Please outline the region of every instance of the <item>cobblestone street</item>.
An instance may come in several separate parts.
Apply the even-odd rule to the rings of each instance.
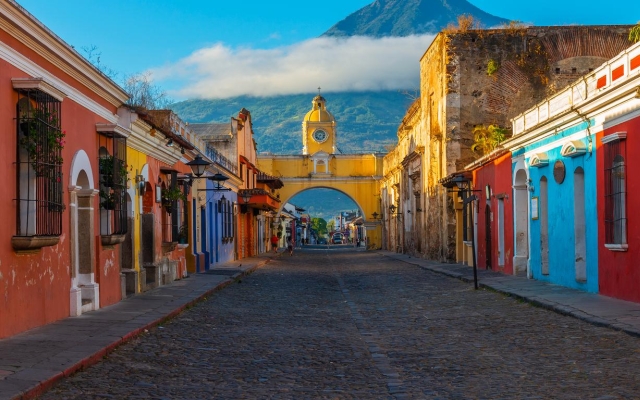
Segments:
[[[488,290],[474,291],[472,285],[367,251],[307,249],[296,251],[291,258],[287,253],[170,321],[117,349],[100,363],[65,380],[41,397],[47,399],[400,399],[640,399],[640,339],[541,309]]]

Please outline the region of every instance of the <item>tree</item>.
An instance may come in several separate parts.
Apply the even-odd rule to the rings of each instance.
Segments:
[[[640,42],[640,20],[637,25],[631,28],[629,35],[629,41],[633,42],[634,43]]]
[[[506,139],[507,135],[507,129],[499,127],[498,125],[491,125],[487,126],[483,125],[478,125],[473,129],[474,137],[474,143],[471,147],[471,151],[484,155],[489,153],[495,149],[498,145]]]
[[[151,72],[128,75],[124,77],[122,84],[124,89],[131,96],[127,103],[131,107],[137,108],[137,107],[150,110],[169,108],[167,107],[175,102],[168,97],[166,92],[158,86],[153,84]],[[101,72],[112,80],[116,80],[120,73],[101,63],[102,54],[96,45],[81,47],[86,59],[90,62]]]
[[[473,16],[468,14],[462,14],[457,17],[457,25],[452,23],[448,24],[444,31],[448,33],[462,33],[467,32],[471,30],[477,29],[481,29],[481,25],[479,21],[475,20]]]
[[[151,73],[146,73],[134,74],[127,77],[124,82],[124,89],[129,93],[130,97],[127,104],[133,107],[138,107],[150,110],[167,108],[174,101],[167,96],[167,93],[158,86],[153,83]]]
[[[102,52],[97,49],[99,48],[95,45],[91,45],[89,46],[85,46],[81,48],[84,54],[86,59],[90,62],[101,72],[110,79],[115,81],[118,77],[119,73],[101,62]]]
[[[328,232],[331,232],[335,230],[335,220],[331,219],[327,224],[327,228]]]
[[[311,227],[318,235],[319,236],[323,236],[327,234],[327,221],[322,218],[312,218],[311,221]]]

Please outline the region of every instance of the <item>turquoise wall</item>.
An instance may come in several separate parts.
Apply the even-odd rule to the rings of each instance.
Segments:
[[[543,176],[547,178],[548,202],[548,247],[549,273],[543,275],[541,266],[540,221],[529,218],[530,229],[529,238],[530,247],[529,264],[533,279],[591,292],[598,292],[598,265],[596,187],[596,165],[595,146],[591,146],[593,151],[574,157],[561,157],[561,148],[569,140],[568,136],[581,131],[585,131],[585,137],[576,141],[582,141],[588,150],[589,142],[586,131],[588,124],[583,123],[575,127],[566,130],[526,147],[519,153],[535,151],[542,146],[552,146],[551,150],[545,150],[549,160],[548,165],[535,168],[528,168],[529,177],[534,188],[529,197],[540,197],[540,183]],[[583,170],[584,176],[586,260],[586,281],[577,281],[575,263],[576,258],[574,200],[574,173],[579,166]],[[561,159],[565,165],[565,179],[561,184],[557,183],[553,174],[554,164]],[[530,157],[524,159],[528,167]],[[591,141],[595,140],[595,135],[591,135]]]

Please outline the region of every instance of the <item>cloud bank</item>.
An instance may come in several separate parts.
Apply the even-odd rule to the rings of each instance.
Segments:
[[[379,38],[360,37],[338,38],[322,37],[287,46],[270,49],[232,48],[220,43],[197,51],[173,64],[151,70],[154,81],[162,85],[181,88],[169,91],[172,96],[182,98],[225,98],[243,95],[264,96],[306,93],[312,92],[320,85],[324,92],[387,90],[417,88],[419,83],[419,59],[434,39],[432,34],[418,36]]]

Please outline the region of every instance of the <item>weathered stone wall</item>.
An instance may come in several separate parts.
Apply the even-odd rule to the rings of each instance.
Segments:
[[[426,231],[425,255],[430,258],[454,260],[455,246],[455,220],[452,200],[437,181],[461,169],[480,156],[469,149],[474,142],[473,129],[479,125],[495,124],[510,129],[510,119],[576,79],[592,70],[630,45],[627,39],[630,26],[563,26],[559,27],[539,27],[493,30],[479,30],[439,34],[421,60],[421,119],[426,132],[425,147],[425,169],[422,174],[425,199],[425,225],[432,228]],[[489,63],[496,67],[492,74],[488,74]]]

